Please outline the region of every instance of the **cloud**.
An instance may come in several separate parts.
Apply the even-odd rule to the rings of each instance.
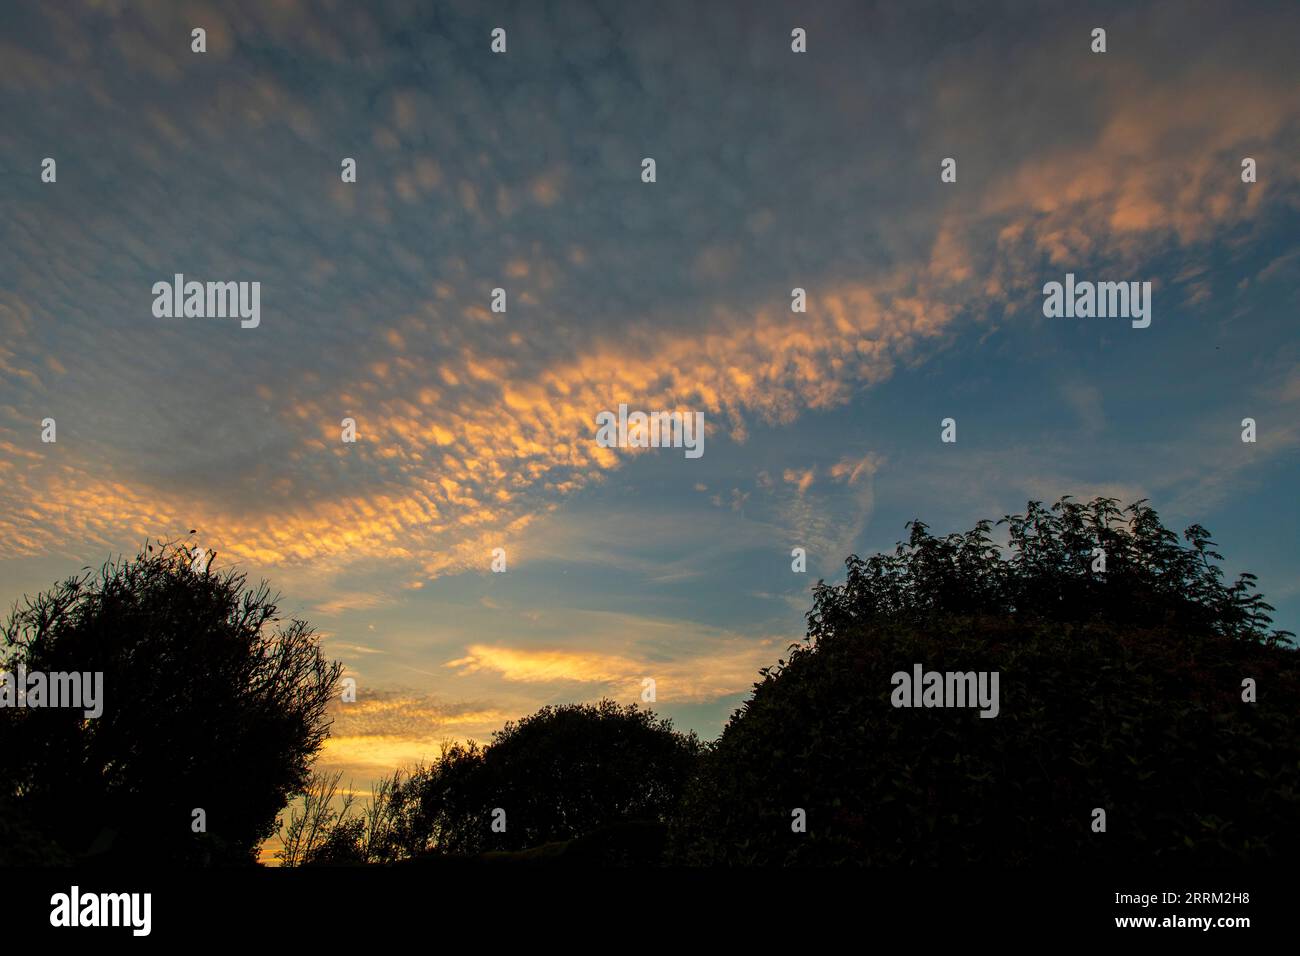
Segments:
[[[469,645],[464,656],[443,664],[461,674],[492,673],[509,682],[552,684],[576,683],[596,686],[620,699],[639,700],[645,678],[655,679],[658,704],[708,702],[749,690],[757,678],[759,668],[772,665],[787,642],[775,637],[762,639],[732,638],[703,653],[681,652],[674,660],[658,661],[595,650],[542,649],[479,644]]]
[[[392,603],[394,599],[386,595],[372,592],[351,592],[339,594],[327,600],[315,604],[315,610],[321,614],[332,615],[347,611],[373,609]]]
[[[873,476],[879,469],[884,462],[883,456],[873,453],[869,453],[863,456],[855,458],[851,457],[842,458],[828,470],[832,479],[854,485],[861,479]]]
[[[768,138],[771,73],[753,93],[735,89],[731,135],[756,144],[742,166],[710,154],[667,163],[653,203],[628,190],[632,134],[653,112],[626,115],[595,137],[580,124],[639,85],[666,95],[651,34],[629,50],[631,77],[591,72],[579,88],[536,86],[506,112],[515,135],[503,142],[492,85],[429,47],[417,51],[419,66],[448,84],[446,97],[384,73],[396,63],[388,12],[358,13],[333,26],[291,6],[224,19],[208,9],[210,45],[247,72],[213,74],[207,96],[172,7],[124,11],[109,36],[128,72],[101,76],[82,61],[58,65],[95,87],[95,109],[117,108],[136,153],[119,191],[101,196],[89,220],[50,191],[19,203],[12,225],[25,254],[0,305],[6,330],[0,440],[28,462],[0,490],[0,541],[15,555],[51,554],[77,540],[94,549],[194,525],[230,560],[340,574],[357,561],[397,561],[425,579],[483,567],[492,548],[519,538],[557,503],[583,493],[646,452],[596,448],[593,415],[622,401],[708,413],[710,442],[745,443],[756,422],[779,426],[843,405],[938,350],[966,322],[1017,308],[1037,287],[1044,257],[1054,269],[1113,259],[1135,270],[1163,248],[1208,244],[1295,196],[1294,124],[1300,105],[1294,84],[1260,84],[1286,53],[1257,17],[1245,18],[1263,40],[1245,65],[1214,30],[1205,36],[1204,67],[1162,81],[1170,48],[1147,61],[1111,53],[1095,86],[1075,96],[1065,63],[1078,38],[1047,31],[1028,63],[1053,95],[1024,90],[1025,110],[1005,107],[999,52],[981,43],[955,47],[924,79],[935,98],[915,132],[887,131],[912,151],[900,166],[897,145],[842,133],[835,150],[860,157],[860,170],[810,168],[798,135],[863,108],[841,90],[792,113],[783,137]],[[181,264],[195,272],[263,276],[269,314],[252,350],[237,330],[181,323],[162,329],[147,324],[141,289]],[[878,192],[870,178],[918,161],[938,131],[968,145],[957,190]],[[824,202],[841,209],[912,210],[875,248],[850,257]],[[715,131],[715,111],[676,110],[660,134],[666,155]],[[259,36],[294,46],[319,85],[305,88],[271,62],[245,55]],[[331,77],[349,55],[375,73],[374,110]],[[337,182],[337,143],[373,142],[354,190]],[[1079,122],[1058,137],[1032,138],[1050,103],[1077,101]],[[132,71],[167,82],[148,110],[130,110]],[[48,408],[62,415],[60,446],[40,446],[31,424]],[[1267,174],[1249,190],[1236,178],[1236,155],[1250,148]],[[302,143],[315,149],[316,171],[288,178],[273,157],[303,157]],[[86,42],[83,24],[49,12],[65,50]],[[1100,427],[1099,404],[1077,389],[1066,396],[1088,427]],[[809,313],[791,316],[787,290],[797,283],[809,289]],[[503,316],[485,307],[494,286],[508,287],[511,307]],[[344,414],[358,418],[360,441],[344,446],[337,434]],[[708,30],[731,30],[714,16],[688,48],[714,50]],[[831,57],[816,76],[829,92],[843,68]],[[191,199],[183,222],[168,211],[178,188]],[[734,207],[745,226],[719,235],[716,224]],[[808,495],[813,470],[781,468]],[[75,343],[57,346],[48,331],[54,317]],[[262,149],[235,148],[274,125]],[[20,124],[4,135],[7,148],[33,132]],[[289,220],[301,241],[272,241]],[[62,374],[73,390],[54,393],[49,376]],[[767,182],[785,182],[789,201],[768,193]],[[71,131],[65,149],[94,152]],[[586,148],[599,158],[590,168],[576,162]],[[608,208],[628,218],[611,233]],[[62,88],[32,90],[55,104]]]
[[[316,772],[345,771],[345,784],[353,775],[369,781],[400,767],[407,767],[436,758],[444,742],[485,741],[507,721],[519,717],[518,713],[482,702],[451,702],[402,688],[361,688],[354,703],[333,702],[327,715],[332,721],[331,732],[317,761]]]
[[[795,487],[799,495],[803,495],[813,483],[816,470],[812,468],[804,469],[791,469],[784,470],[782,477],[785,482]]]
[[[541,682],[568,681],[611,683],[623,679],[638,668],[635,661],[606,654],[587,654],[575,652],[528,649],[515,649],[472,644],[467,650],[466,656],[444,663],[446,667],[457,669],[464,673],[476,673],[483,670],[497,672],[507,681]]]
[[[1105,428],[1106,421],[1102,403],[1102,393],[1096,386],[1076,381],[1060,385],[1061,393],[1067,404],[1078,418],[1079,422],[1087,433],[1096,433]]]

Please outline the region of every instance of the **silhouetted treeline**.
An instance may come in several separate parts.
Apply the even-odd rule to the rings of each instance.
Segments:
[[[936,538],[919,522],[894,554],[848,559],[845,583],[817,586],[807,640],[769,672],[732,719],[691,783],[675,817],[674,859],[705,864],[1071,864],[1092,862],[1187,861],[1203,864],[1286,858],[1300,848],[1300,663],[1284,632],[1268,632],[1270,607],[1253,591],[1251,575],[1225,586],[1208,532],[1194,525],[1181,544],[1144,502],[1120,511],[1110,498],[1083,505],[1064,498],[1048,509],[1032,501],[1025,515],[1008,517],[1009,553],[995,546],[986,521],[965,534]],[[920,663],[930,671],[1000,671],[1000,713],[986,720],[973,710],[897,709],[891,704],[891,675]],[[807,811],[807,834],[790,832],[793,807]],[[1259,699],[1246,703],[1245,679],[1254,681]],[[1105,811],[1106,832],[1093,829],[1097,809]]]
[[[0,749],[7,770],[0,796],[0,838],[6,862],[83,860],[109,840],[110,854],[189,862],[248,859],[292,793],[299,797],[282,830],[285,865],[403,864],[408,865],[828,865],[1234,863],[1286,860],[1300,850],[1300,652],[1272,622],[1250,574],[1225,583],[1209,533],[1195,524],[1179,539],[1143,501],[1121,510],[1113,499],[1065,500],[1004,518],[1009,543],[999,548],[989,520],[964,533],[935,538],[919,521],[892,554],[848,558],[843,584],[817,584],[806,637],[761,676],[716,741],[705,745],[648,710],[607,701],[548,708],[505,727],[488,743],[447,744],[431,764],[388,776],[364,807],[338,793],[339,776],[307,777],[339,668],[324,661],[305,623],[270,632],[275,604],[240,578],[196,572],[179,557],[142,556],[30,602],[6,624],[7,659],[55,669],[104,669],[140,691],[109,722],[0,710]],[[969,707],[895,707],[894,674],[924,671],[998,674],[1000,699],[995,718]],[[208,834],[190,832],[192,807],[208,807]]]
[[[1086,864],[1170,861],[1211,864],[1288,859],[1300,846],[1300,666],[1286,632],[1268,630],[1270,610],[1247,575],[1225,584],[1208,531],[1193,525],[1180,541],[1143,501],[1121,510],[1112,498],[1081,504],[1067,499],[1003,519],[1009,539],[1005,552],[994,543],[990,520],[963,534],[935,537],[918,521],[893,554],[848,558],[844,583],[817,587],[806,640],[768,670],[712,746],[681,748],[697,755],[693,773],[671,779],[681,792],[665,813],[593,814],[587,824],[569,799],[528,802],[529,777],[503,759],[495,779],[474,776],[498,745],[452,749],[408,781],[397,804],[414,803],[457,820],[443,841],[430,826],[400,856],[460,863],[491,846],[490,808],[517,806],[530,827],[498,845],[536,848],[509,857],[513,862],[547,864],[584,861],[734,865]],[[919,664],[933,671],[999,672],[1001,705],[997,718],[981,718],[974,709],[895,709],[891,676]],[[569,732],[541,714],[534,727],[552,738],[545,765],[560,779],[591,780],[593,802],[616,775],[591,775],[590,752],[570,747]],[[804,833],[793,826],[797,811],[807,820]],[[1105,832],[1096,830],[1098,809],[1105,812]],[[588,723],[610,718],[589,712]]]

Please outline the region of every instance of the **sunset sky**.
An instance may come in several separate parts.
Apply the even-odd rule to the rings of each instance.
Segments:
[[[813,584],[840,578],[845,556],[891,548],[914,517],[943,534],[1065,494],[1150,500],[1170,527],[1209,526],[1232,574],[1253,570],[1280,626],[1300,632],[1300,315],[1300,89],[1295,70],[1296,3],[1133,4],[609,3],[105,2],[0,6],[0,594],[3,606],[110,556],[183,534],[284,593],[283,611],[312,621],[358,683],[358,703],[339,706],[322,762],[365,789],[378,774],[435,754],[440,740],[477,738],[550,702],[639,698],[643,677],[657,681],[657,709],[711,739],[765,667],[802,636]],[[619,406],[705,412],[705,453],[597,448],[594,416]],[[1152,282],[1153,320],[1044,318],[1042,286],[1070,272],[1082,279]],[[196,280],[261,282],[260,327],[220,318],[154,318],[151,287],[179,273]],[[191,53],[191,28],[207,29],[208,53]],[[808,549],[808,573],[790,571],[794,546]],[[1091,53],[1091,28],[1107,29],[1108,52]],[[358,442],[340,441],[340,420],[356,418]],[[507,53],[489,51],[492,28],[507,30]],[[807,313],[791,313],[792,288],[807,289]],[[944,157],[957,159],[957,183],[939,181]],[[957,419],[957,443],[939,441],[944,417]],[[807,54],[790,51],[793,28],[807,30]],[[1241,182],[1242,158],[1257,160],[1258,182]],[[357,183],[341,182],[342,158],[357,160]],[[489,310],[494,287],[507,290],[508,312]],[[57,159],[57,182],[41,182],[42,158]],[[506,548],[508,572],[489,571],[495,547]],[[1257,420],[1258,442],[1240,441],[1244,417]],[[656,159],[657,182],[641,182],[642,158]],[[40,441],[44,418],[57,420],[57,443]]]

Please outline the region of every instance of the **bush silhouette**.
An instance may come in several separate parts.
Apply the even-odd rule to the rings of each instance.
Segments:
[[[917,521],[893,554],[849,558],[843,585],[817,585],[807,638],[755,685],[688,786],[672,832],[673,859],[696,864],[936,864],[1221,863],[1287,859],[1300,847],[1300,652],[1268,627],[1270,607],[1254,592],[1252,575],[1224,585],[1208,531],[1193,525],[1180,543],[1143,501],[1121,511],[1112,498],[1083,504],[1064,498],[1049,508],[1031,501],[1025,515],[1008,516],[1009,556],[1004,558],[984,520],[966,534],[935,538]],[[985,720],[974,710],[893,708],[891,675],[918,663],[928,671],[1000,671],[1000,715]],[[806,811],[807,833],[791,832],[794,808]],[[1094,807],[1106,810],[1106,833],[1092,832]],[[1257,682],[1258,703],[1243,702],[1245,678]],[[1094,570],[1097,547],[1105,551],[1105,570]]]
[[[604,700],[596,704],[551,705],[496,732],[488,746],[447,744],[438,760],[407,775],[398,773],[380,784],[365,818],[329,809],[332,780],[317,781],[305,815],[297,812],[290,819],[287,863],[317,864],[419,860],[425,864],[448,861],[623,864],[659,862],[666,837],[666,822],[702,749],[694,733],[675,732],[670,721],[645,710]],[[493,831],[494,810],[505,810],[505,831]]]
[[[675,805],[700,748],[696,735],[675,733],[670,720],[641,709],[605,700],[595,705],[577,704],[545,708],[495,733],[474,781],[477,802],[465,807],[463,846],[481,849],[520,850],[551,841],[570,839],[617,823],[664,820]],[[505,833],[494,833],[486,826],[494,807],[507,809],[508,823]]]
[[[0,796],[0,867],[70,865],[72,861],[59,845],[49,840],[34,827],[21,808],[6,798]]]
[[[103,716],[85,720],[80,709],[0,709],[0,798],[71,858],[114,862],[253,862],[258,845],[274,831],[277,813],[307,782],[310,764],[327,731],[323,714],[342,667],[324,660],[312,629],[301,620],[279,627],[276,604],[265,584],[247,590],[244,575],[197,568],[189,550],[169,543],[68,580],[14,609],[1,629],[4,670],[103,672]],[[207,833],[192,832],[193,809],[205,811]]]

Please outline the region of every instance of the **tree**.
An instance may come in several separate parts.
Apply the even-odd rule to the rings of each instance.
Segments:
[[[391,862],[404,855],[403,848],[409,841],[409,822],[402,817],[414,809],[402,770],[380,780],[372,789],[371,800],[364,809],[358,809],[353,791],[339,792],[342,771],[314,773],[280,830],[281,849],[275,854],[283,866],[351,865],[375,862]]]
[[[357,834],[352,815],[354,799],[353,793],[338,794],[342,771],[330,773],[313,774],[295,806],[291,807],[287,822],[281,828],[281,847],[276,854],[282,866],[290,867],[328,861],[336,862],[341,854],[353,858],[346,845]]]
[[[606,863],[657,862],[662,849],[665,824],[701,751],[697,736],[673,731],[670,719],[604,699],[599,703],[549,706],[495,733],[489,745],[445,743],[438,759],[405,775],[399,772],[380,783],[364,816],[353,815],[349,806],[336,811],[320,810],[332,801],[328,778],[320,783],[300,815],[296,810],[286,831],[286,863],[381,862],[477,857],[531,862],[561,857]],[[505,831],[493,831],[494,811],[504,811]],[[545,854],[516,852],[551,843]]]
[[[117,559],[16,605],[0,631],[4,647],[0,664],[6,671],[103,673],[103,715],[88,719],[77,709],[6,709],[0,712],[0,757],[4,762],[2,793],[71,857],[138,862],[253,862],[258,845],[274,831],[278,811],[307,784],[310,764],[329,729],[323,714],[343,668],[323,658],[315,632],[302,620],[279,625],[277,602],[265,583],[247,589],[245,576],[232,570],[217,574],[181,544],[147,545],[133,560]],[[207,832],[194,833],[197,809],[203,810]]]
[[[1194,524],[1180,542],[1144,501],[1120,511],[1112,498],[1080,504],[1065,497],[1049,508],[1031,501],[1026,514],[1003,518],[1010,537],[1006,555],[993,543],[989,520],[964,534],[936,538],[918,521],[892,555],[848,558],[845,583],[817,586],[806,639],[756,683],[750,699],[736,711],[687,790],[674,824],[672,851],[679,862],[718,864],[998,864],[1184,861],[1212,863],[1285,859],[1300,849],[1300,654],[1283,631],[1268,631],[1270,608],[1254,590],[1251,574],[1225,585],[1208,531]],[[894,708],[892,675],[917,665],[941,672],[998,671],[1001,713],[987,720],[972,710]],[[1106,810],[1107,832],[1093,832],[1094,809]],[[1247,677],[1260,688],[1256,703],[1242,699]],[[806,813],[806,833],[791,828],[796,807]]]
[[[693,770],[700,748],[696,735],[674,732],[671,721],[650,712],[604,699],[597,705],[576,704],[545,708],[497,732],[486,751],[475,784],[476,798],[461,807],[464,844],[485,849],[520,850],[550,841],[565,840],[621,822],[665,820],[676,803],[682,786]],[[487,826],[494,808],[506,809],[508,825],[504,833],[493,833]]]

